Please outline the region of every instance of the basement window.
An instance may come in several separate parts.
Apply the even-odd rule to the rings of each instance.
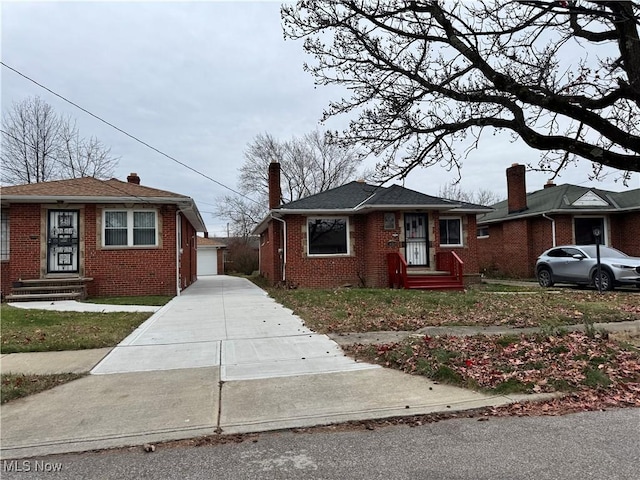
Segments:
[[[143,211],[129,210],[105,210],[103,214],[103,246],[108,247],[127,247],[150,246],[157,246],[157,212],[147,210]]]
[[[308,218],[307,225],[307,250],[309,255],[349,255],[349,233],[348,219],[343,217],[322,217],[320,218]]]

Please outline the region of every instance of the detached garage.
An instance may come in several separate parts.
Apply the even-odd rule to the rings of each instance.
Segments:
[[[224,274],[223,252],[226,247],[225,245],[214,239],[197,236],[197,268],[198,276],[204,276]]]

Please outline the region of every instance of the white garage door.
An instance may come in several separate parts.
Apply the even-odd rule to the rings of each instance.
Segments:
[[[198,276],[213,275],[217,275],[217,249],[201,249],[203,248],[197,250],[197,264]]]

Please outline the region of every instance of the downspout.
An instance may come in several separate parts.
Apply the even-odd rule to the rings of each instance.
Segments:
[[[286,282],[286,266],[287,244],[287,225],[285,221],[281,218],[276,217],[272,214],[270,214],[270,217],[275,220],[282,222],[283,226],[283,235],[284,239],[283,246],[283,253],[282,274],[282,282]]]
[[[556,226],[555,221],[553,218],[549,217],[545,214],[542,214],[542,217],[552,222],[552,247],[556,247]]]

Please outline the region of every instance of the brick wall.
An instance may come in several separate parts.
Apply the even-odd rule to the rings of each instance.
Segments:
[[[288,238],[287,247],[287,259],[286,276],[287,282],[299,287],[320,288],[327,288],[348,285],[359,286],[365,274],[363,266],[363,258],[358,256],[358,252],[363,252],[364,233],[361,218],[351,216],[349,220],[350,238],[350,254],[346,256],[307,256],[306,216],[293,215],[286,217]]]
[[[640,212],[633,212],[633,213],[613,215],[610,218],[610,230],[611,246],[620,250],[632,256],[640,257]]]
[[[267,229],[261,234],[260,241],[260,256],[259,260],[260,272],[271,284],[277,284],[282,281],[281,260],[279,250],[282,243],[282,223],[276,220],[271,220],[268,225]]]
[[[226,251],[222,248],[218,248],[216,251],[217,255],[217,271],[219,275],[225,274],[224,269],[224,251]]]
[[[129,248],[107,249],[102,247],[102,206],[88,204],[69,207],[80,211],[80,242],[79,275],[95,279],[88,286],[88,295],[95,296],[161,295],[176,295],[176,206],[163,206],[158,208],[159,246],[150,248]],[[46,219],[48,207],[34,204],[13,204],[8,208],[10,229],[10,260],[2,263],[1,289],[4,295],[10,292],[12,283],[20,279],[38,279],[46,276]],[[183,250],[181,257],[181,284],[184,289],[197,279],[197,263],[194,227],[181,214]]]
[[[185,216],[180,213],[179,217],[181,224],[182,240],[181,244],[180,265],[180,283],[181,289],[186,288],[197,280],[197,247],[196,232],[194,228]]]
[[[95,280],[89,284],[89,295],[98,296],[172,295],[176,295],[176,206],[164,206],[158,210],[158,227],[162,229],[159,238],[159,246],[150,248],[128,248],[106,249],[101,246],[101,234],[102,206],[87,205],[85,212],[85,250],[84,275]],[[187,232],[183,231],[183,243],[185,238]]]
[[[32,204],[12,204],[7,210],[9,218],[9,228],[10,246],[9,261],[2,263],[2,291],[4,295],[9,294],[11,290],[11,283],[21,279],[27,279],[40,278],[41,256],[41,212],[40,205]]]
[[[476,215],[462,215],[463,243],[463,247],[444,247],[440,246],[440,239],[439,224],[440,216],[437,211],[432,214],[433,221],[432,226],[432,238],[434,238],[433,244],[436,247],[432,249],[434,253],[441,252],[455,252],[464,263],[464,272],[465,276],[477,276],[480,271],[480,260],[478,247]]]
[[[400,213],[395,212],[395,229],[384,229],[384,212],[374,212],[367,214],[349,216],[349,255],[323,256],[307,256],[307,217],[300,215],[290,215],[286,217],[288,244],[287,242],[286,281],[294,286],[312,288],[328,288],[349,285],[353,286],[388,287],[387,253],[400,251],[404,254],[404,249],[399,242],[402,238],[402,218]],[[440,250],[455,251],[465,263],[465,273],[477,274],[479,262],[476,239],[476,223],[474,215],[463,216],[464,246],[459,248],[439,248],[438,221],[438,214],[430,214],[430,238],[436,246],[429,249],[432,257]],[[261,272],[272,284],[279,282],[278,272],[279,256],[274,243],[272,227],[275,222],[271,222],[269,229],[261,235]]]
[[[534,277],[535,261],[540,254],[553,246],[552,227],[552,222],[542,217],[534,217],[524,220],[505,221],[499,224],[493,224],[489,226],[489,237],[478,239],[480,264],[480,271],[492,272],[515,277]],[[608,235],[609,245],[633,256],[640,256],[640,213],[631,213],[610,215],[608,223],[609,228]],[[573,216],[569,215],[554,215],[556,234],[556,245],[571,244],[575,243]]]

